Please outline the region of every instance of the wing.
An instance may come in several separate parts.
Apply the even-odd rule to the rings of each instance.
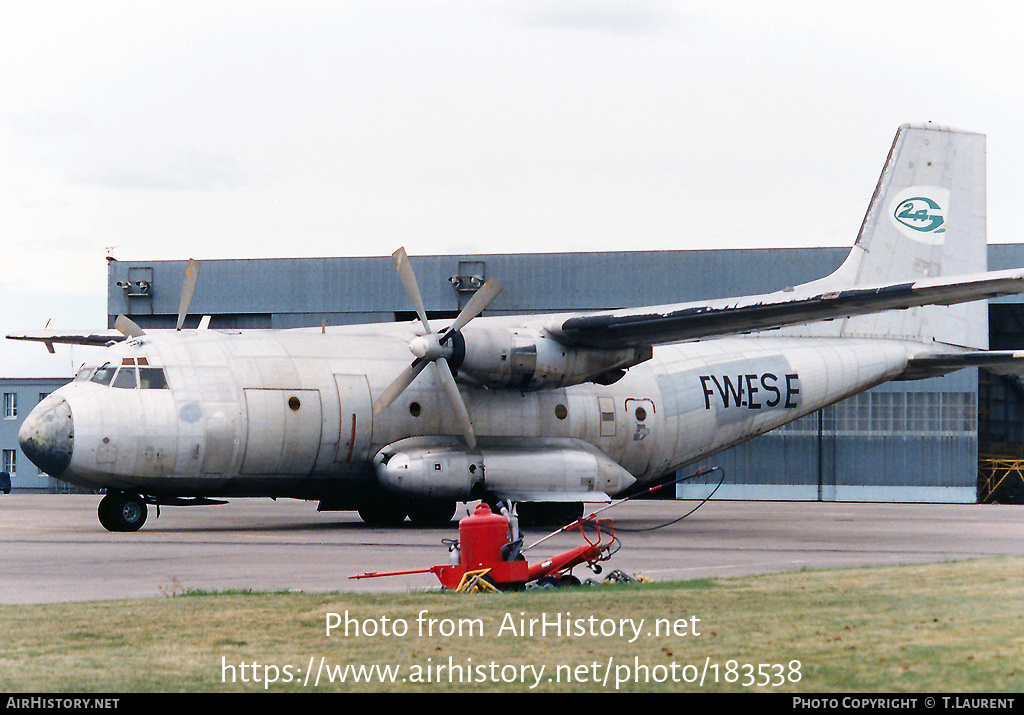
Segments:
[[[50,352],[54,353],[53,344],[59,344],[102,346],[107,346],[115,342],[124,340],[126,336],[117,330],[109,330],[85,332],[79,332],[52,330],[43,330],[38,331],[6,335],[7,339],[16,340],[40,342],[44,343]]]
[[[805,287],[792,290],[739,298],[590,313],[557,320],[547,326],[550,333],[563,342],[604,349],[632,347],[752,332],[812,322],[929,305],[948,305],[1016,294],[1024,292],[1024,270],[1013,269],[953,278],[935,278],[873,286],[856,286],[838,290],[809,290]]]

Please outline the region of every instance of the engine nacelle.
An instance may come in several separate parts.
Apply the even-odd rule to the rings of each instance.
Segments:
[[[481,498],[488,494],[515,501],[607,501],[609,496],[620,492],[635,483],[635,478],[601,451],[586,442],[569,438],[545,439],[508,439],[480,446],[471,453],[459,440],[436,437],[413,437],[390,444],[377,454],[373,462],[380,483],[395,492],[423,498],[466,500]]]
[[[452,361],[462,381],[493,387],[507,387],[528,391],[569,386],[592,381],[608,385],[623,375],[625,369],[651,358],[653,350],[649,347],[606,350],[563,344],[538,329],[465,328],[461,334],[452,335],[453,349]]]

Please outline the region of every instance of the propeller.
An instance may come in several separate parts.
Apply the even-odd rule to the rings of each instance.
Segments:
[[[188,259],[176,326],[176,330],[181,330],[194,294],[199,275],[200,263],[194,259]],[[124,335],[129,338],[139,337],[145,334],[141,327],[125,315],[121,314],[115,319],[114,327]],[[200,328],[206,328],[209,323],[209,316],[205,316],[200,324]]]
[[[141,327],[125,315],[122,314],[117,316],[114,323],[114,327],[120,332],[128,338],[139,337],[145,334]]]
[[[498,281],[487,281],[474,295],[449,327],[439,334],[432,330],[428,321],[414,272],[404,248],[399,248],[392,256],[402,284],[412,301],[417,314],[426,332],[410,341],[410,349],[416,359],[391,383],[374,404],[374,414],[380,414],[410,385],[428,365],[432,365],[438,379],[441,383],[461,425],[465,440],[470,449],[475,449],[476,440],[468,410],[458,388],[448,359],[452,356],[453,348],[450,344],[451,338],[484,310],[502,290]]]
[[[200,263],[194,259],[189,259],[187,263],[176,328],[179,332],[181,330],[189,308],[195,290],[199,275]]]

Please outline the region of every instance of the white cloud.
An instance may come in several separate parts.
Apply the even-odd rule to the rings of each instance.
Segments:
[[[671,15],[671,2],[636,2],[629,0],[566,0],[568,1],[539,3],[528,12],[527,22],[533,26],[565,30],[598,31],[615,35],[650,34],[657,32],[673,19]]]
[[[213,191],[238,188],[246,183],[244,172],[235,158],[227,152],[211,155],[192,149],[179,149],[164,161],[142,165],[115,166],[107,167],[96,173],[92,173],[86,168],[82,174],[69,178],[79,183],[95,183],[118,189],[156,191]]]

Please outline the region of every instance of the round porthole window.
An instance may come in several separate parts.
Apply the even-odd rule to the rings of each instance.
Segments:
[[[417,417],[421,414],[421,405],[417,402],[412,402],[409,407],[409,411],[412,416]]]
[[[295,396],[291,396],[288,400],[288,405],[291,410],[295,411],[299,410],[301,404],[299,399]]]
[[[642,407],[636,407],[635,414],[636,420],[641,422],[646,420],[647,415],[646,410]]]
[[[567,410],[566,406],[562,404],[557,404],[554,411],[556,417],[560,420],[566,419],[567,415]]]

